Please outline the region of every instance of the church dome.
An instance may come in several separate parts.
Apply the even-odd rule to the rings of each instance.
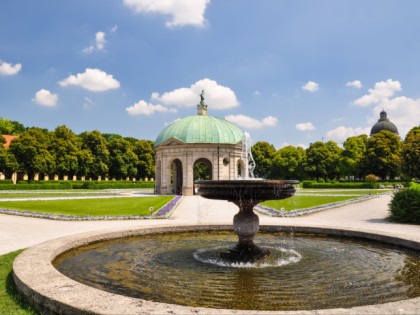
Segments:
[[[397,127],[387,118],[387,114],[383,109],[380,114],[380,118],[376,124],[372,127],[370,135],[371,136],[375,134],[381,132],[379,131],[385,130],[390,131],[397,135],[399,134],[398,131]]]
[[[155,142],[155,148],[169,139],[173,138],[181,141],[185,143],[218,144],[236,144],[242,141],[244,133],[238,126],[224,119],[201,114],[193,116],[189,116],[174,122],[161,131]]]

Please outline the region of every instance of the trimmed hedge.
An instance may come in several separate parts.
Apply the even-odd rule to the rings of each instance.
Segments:
[[[0,185],[11,184],[13,184],[13,180],[9,179],[3,179],[5,180],[0,180]]]
[[[302,188],[318,188],[339,189],[373,189],[378,188],[380,184],[378,182],[372,183],[374,182],[323,182],[307,181],[303,181],[302,184]]]
[[[413,185],[411,187],[394,193],[393,197],[389,205],[389,210],[391,214],[390,219],[397,222],[405,223],[409,223],[420,224],[420,185],[419,184]]]
[[[6,183],[0,185],[0,190],[58,190],[81,189],[110,189],[149,188],[153,190],[155,182],[142,182],[120,181],[69,181],[18,181],[16,185],[12,183]]]

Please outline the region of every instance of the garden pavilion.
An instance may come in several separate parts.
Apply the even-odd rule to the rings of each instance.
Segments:
[[[197,115],[189,116],[174,122],[161,131],[155,142],[156,160],[155,194],[172,194],[193,195],[195,191],[194,180],[200,179],[217,180],[226,180],[235,179],[242,176],[246,178],[248,163],[244,163],[242,142],[244,137],[244,132],[236,125],[224,119],[208,115],[208,107],[204,102],[204,91],[200,94],[201,100],[197,107]]]

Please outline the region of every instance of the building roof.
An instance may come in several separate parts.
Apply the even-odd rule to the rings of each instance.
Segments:
[[[18,136],[8,135],[1,135],[5,138],[6,142],[3,146],[5,147],[9,147],[12,140],[16,138],[18,138]]]
[[[392,132],[397,135],[399,134],[398,131],[397,127],[387,118],[387,114],[383,109],[380,114],[380,118],[376,124],[372,127],[370,135],[371,136],[383,130],[387,130]]]
[[[179,140],[185,143],[218,144],[236,144],[242,141],[244,133],[238,126],[224,119],[206,115],[196,115],[192,116],[189,116],[174,122],[161,131],[155,142],[155,148],[171,138]]]
[[[234,124],[224,119],[208,115],[208,107],[204,101],[204,89],[200,95],[200,102],[197,106],[197,115],[193,116],[189,116],[174,122],[161,131],[155,142],[155,147],[159,146],[170,139],[178,140],[184,143],[217,144],[236,144],[242,141],[244,134],[240,128]]]

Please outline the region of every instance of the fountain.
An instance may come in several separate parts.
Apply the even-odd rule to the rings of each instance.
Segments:
[[[259,180],[252,177],[252,166],[246,165],[246,179],[207,181],[197,181],[199,195],[205,198],[227,200],[238,206],[240,211],[233,218],[233,228],[238,238],[237,244],[226,251],[227,245],[235,240],[228,226],[189,226],[137,227],[104,232],[94,232],[78,236],[70,236],[38,245],[22,253],[14,262],[13,273],[18,290],[38,309],[50,313],[77,314],[147,314],[151,313],[168,314],[200,313],[205,314],[237,314],[239,309],[243,314],[252,314],[256,311],[299,312],[322,314],[346,313],[345,308],[351,308],[351,313],[415,313],[420,303],[419,242],[378,233],[317,227],[264,226],[258,236],[259,219],[252,209],[260,201],[289,198],[295,193],[294,185],[299,182],[290,180]],[[250,157],[249,139],[244,139],[243,158]],[[256,236],[261,247],[253,242]],[[378,240],[388,244],[379,246]],[[295,235],[289,238],[291,229]],[[399,248],[394,245],[402,245],[407,248]]]
[[[198,187],[198,194],[205,198],[227,200],[234,203],[239,207],[239,212],[233,217],[233,228],[239,239],[237,244],[226,252],[219,255],[224,259],[236,262],[253,262],[270,254],[269,250],[262,248],[255,244],[253,240],[259,229],[259,217],[253,212],[253,208],[259,203],[266,200],[285,199],[294,195],[295,189],[293,185],[298,184],[298,181],[290,180],[269,180],[245,179],[243,180],[202,180],[194,182]]]
[[[254,243],[254,238],[259,229],[259,217],[253,212],[253,208],[259,203],[268,200],[275,200],[288,198],[293,196],[295,192],[294,186],[300,182],[293,180],[269,180],[255,179],[254,174],[255,162],[252,155],[251,148],[251,140],[249,134],[245,132],[242,141],[242,151],[241,158],[245,165],[245,178],[236,180],[201,180],[194,182],[198,188],[198,194],[203,197],[210,199],[227,200],[233,203],[239,207],[239,212],[233,217],[233,224],[234,230],[238,237],[238,243],[226,252],[220,254],[221,258],[234,262],[253,262],[270,254],[269,250],[260,247]]]

